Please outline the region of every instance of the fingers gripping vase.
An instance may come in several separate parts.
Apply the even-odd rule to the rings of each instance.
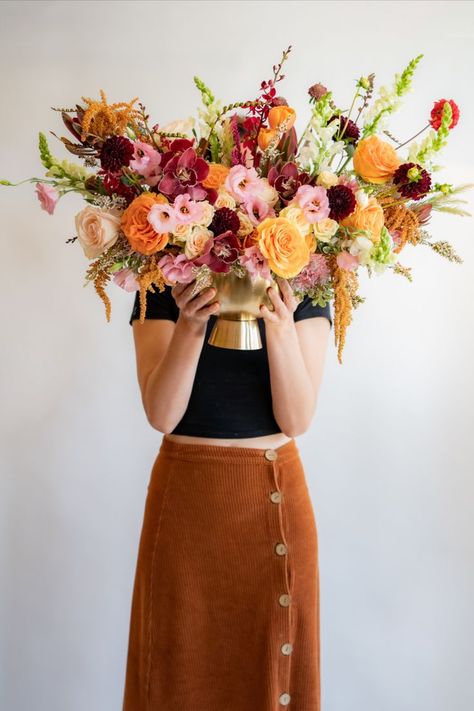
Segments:
[[[264,304],[273,311],[273,304],[267,293],[267,287],[272,286],[280,293],[279,285],[273,279],[269,280],[259,277],[252,281],[248,272],[240,278],[234,271],[228,273],[213,273],[212,285],[217,291],[214,301],[219,301],[220,305],[219,313],[208,340],[210,345],[241,350],[252,350],[262,348],[262,343],[257,318],[261,318],[260,304]]]

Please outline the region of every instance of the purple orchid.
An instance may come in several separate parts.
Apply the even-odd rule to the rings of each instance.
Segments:
[[[229,230],[216,237],[210,238],[206,243],[204,252],[198,257],[193,260],[194,264],[199,265],[207,264],[213,272],[226,273],[230,271],[230,265],[238,259],[240,251],[240,242],[234,233]]]
[[[302,185],[313,183],[310,175],[304,172],[299,172],[297,165],[292,162],[287,162],[282,168],[272,167],[268,174],[268,180],[270,184],[278,193],[282,202],[286,205],[292,200],[298,189]]]

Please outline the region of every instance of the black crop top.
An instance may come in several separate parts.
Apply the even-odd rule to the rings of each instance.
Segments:
[[[195,436],[218,438],[240,438],[253,437],[282,432],[273,415],[269,368],[266,347],[264,318],[257,318],[263,347],[255,350],[236,350],[209,345],[207,341],[217,316],[212,314],[208,320],[205,338],[198,363],[194,382],[186,411],[172,433]],[[167,319],[177,322],[179,309],[171,293],[171,287],[167,285],[162,293],[155,287],[155,293],[147,292],[146,319]],[[313,306],[310,297],[305,296],[294,312],[294,320],[323,316],[328,319],[332,329],[332,318],[329,302],[325,307]],[[129,323],[140,317],[139,294],[137,290]]]

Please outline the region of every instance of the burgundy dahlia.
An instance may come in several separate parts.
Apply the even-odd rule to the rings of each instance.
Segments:
[[[334,115],[329,119],[328,124],[334,120],[339,119],[340,121],[340,127],[338,132],[334,135],[334,140],[338,140],[338,135],[342,136],[339,140],[343,140],[349,142],[357,142],[360,136],[360,131],[355,122],[348,118],[342,115]]]
[[[287,162],[282,168],[272,167],[268,174],[268,180],[270,184],[278,193],[282,202],[286,204],[290,202],[301,185],[312,183],[311,177],[306,172],[299,172],[297,165],[292,162]]]
[[[123,166],[128,166],[134,154],[134,145],[130,140],[122,136],[112,136],[104,142],[100,151],[100,157],[101,167],[105,170],[112,173],[119,172]]]
[[[327,189],[327,196],[329,201],[330,211],[329,218],[339,222],[349,216],[354,210],[356,206],[356,199],[353,191],[348,187],[344,185],[336,185]]]
[[[210,238],[206,243],[205,252],[198,257],[192,260],[197,265],[207,264],[213,272],[226,273],[230,271],[230,265],[237,260],[241,247],[239,239],[232,232],[228,231],[214,238]]]
[[[393,175],[393,182],[397,187],[399,193],[404,197],[414,200],[418,200],[425,196],[430,189],[431,185],[431,178],[428,172],[419,165],[411,162],[400,165]]]
[[[138,195],[138,190],[131,186],[127,185],[121,180],[121,176],[116,174],[110,173],[106,171],[99,171],[98,175],[102,178],[105,189],[109,195],[115,194],[125,198],[128,204]]]
[[[229,208],[224,207],[216,210],[209,228],[216,236],[218,236],[225,232],[237,233],[240,228],[240,221],[236,212]]]

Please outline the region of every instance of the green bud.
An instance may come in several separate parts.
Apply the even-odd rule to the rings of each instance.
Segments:
[[[370,87],[370,82],[368,78],[366,77],[361,77],[359,81],[359,85],[365,90],[368,90]]]
[[[409,178],[410,182],[415,182],[419,181],[420,177],[420,172],[418,167],[414,166],[407,171],[407,177]]]

